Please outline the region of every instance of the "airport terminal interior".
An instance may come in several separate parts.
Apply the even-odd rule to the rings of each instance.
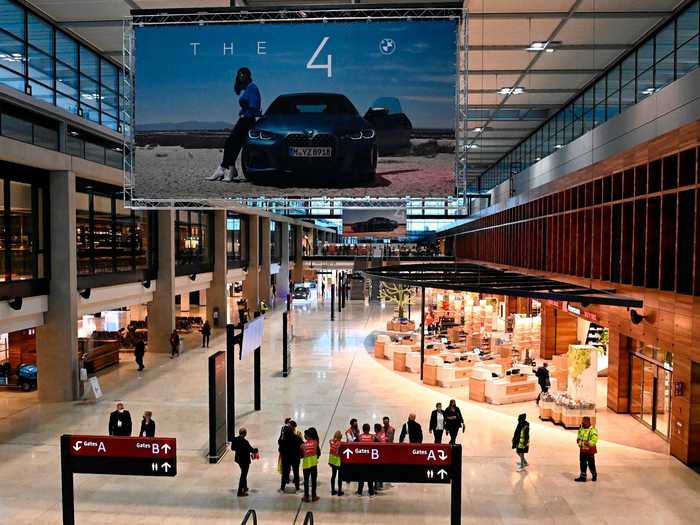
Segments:
[[[700,0],[298,0],[0,0],[0,524],[286,524],[309,525],[399,522],[405,525],[512,524],[692,524],[700,513],[700,143]]]

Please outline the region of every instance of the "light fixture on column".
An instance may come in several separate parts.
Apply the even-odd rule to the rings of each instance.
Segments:
[[[12,299],[7,301],[9,306],[13,309],[13,310],[18,311],[22,308],[23,302],[23,298],[21,297],[16,297]]]
[[[149,289],[151,285],[151,280],[149,279],[142,281],[142,286],[147,289]]]
[[[641,323],[646,317],[638,313],[636,310],[632,309],[631,311],[630,309],[630,319],[632,323],[636,325]]]
[[[194,273],[189,276],[190,280],[195,281],[197,276],[197,275],[198,274]]]
[[[80,296],[84,299],[89,299],[91,295],[91,290],[90,288],[86,288],[78,291]]]

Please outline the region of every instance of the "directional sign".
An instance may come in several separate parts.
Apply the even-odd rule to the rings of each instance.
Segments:
[[[125,475],[160,476],[174,477],[177,471],[176,452],[176,440],[172,438],[154,438],[74,435],[67,436],[68,452],[70,467],[74,473],[110,474]]]
[[[342,443],[339,452],[341,456],[341,476],[344,481],[376,481],[422,483],[450,483],[452,479],[452,466],[453,454],[451,445],[421,444],[363,443]]]

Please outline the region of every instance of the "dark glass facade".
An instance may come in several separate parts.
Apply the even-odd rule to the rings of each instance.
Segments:
[[[76,184],[76,238],[78,262],[78,277],[105,275],[139,271],[147,278],[154,277],[156,265],[155,254],[155,243],[151,243],[155,236],[155,214],[141,210],[132,210],[125,207],[121,188],[80,179]]]
[[[231,269],[244,267],[247,266],[247,238],[248,224],[247,217],[228,211],[226,225],[227,232],[226,236],[227,250],[227,268]]]
[[[48,173],[8,163],[0,162],[0,296],[25,295],[26,287],[12,289],[12,284],[30,281],[40,281],[48,278]]]
[[[175,266],[177,276],[213,271],[213,238],[211,234],[212,220],[212,212],[202,211],[177,210],[176,214],[175,235],[176,259]]]
[[[270,231],[271,253],[271,263],[280,263],[282,254],[282,230],[281,223],[270,219]]]

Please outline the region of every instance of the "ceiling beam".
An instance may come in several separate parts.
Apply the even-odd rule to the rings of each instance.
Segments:
[[[551,47],[557,51],[574,51],[597,50],[625,50],[633,47],[629,44],[623,43],[601,44],[590,43],[592,44],[558,44]],[[530,42],[518,45],[502,45],[498,44],[478,45],[468,45],[468,51],[527,51]]]
[[[566,11],[518,12],[482,12],[468,11],[468,19],[532,19],[536,18],[557,19],[567,18],[586,19],[641,19],[662,18],[672,14],[673,10],[647,10],[645,11],[578,11],[571,13]]]

